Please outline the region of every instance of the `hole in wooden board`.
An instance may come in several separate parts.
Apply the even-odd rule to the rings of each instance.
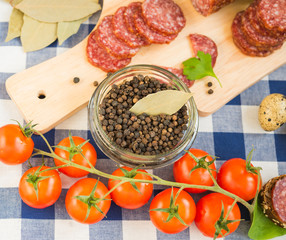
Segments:
[[[38,98],[41,99],[45,99],[46,98],[46,94],[42,91],[41,90],[38,94]]]

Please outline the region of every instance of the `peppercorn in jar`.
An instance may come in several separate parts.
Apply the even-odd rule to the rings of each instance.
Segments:
[[[133,113],[129,111],[133,105],[141,99],[149,94],[155,93],[159,91],[170,90],[174,90],[173,87],[159,81],[153,77],[138,75],[129,81],[125,81],[119,85],[114,84],[109,92],[107,93],[99,107],[100,119],[102,127],[112,142],[125,149],[135,154],[148,155],[154,155],[166,152],[175,147],[183,136],[183,131],[187,129],[188,118],[186,106],[183,106],[179,111],[172,115],[161,114],[156,116],[150,116],[144,113],[137,116]]]

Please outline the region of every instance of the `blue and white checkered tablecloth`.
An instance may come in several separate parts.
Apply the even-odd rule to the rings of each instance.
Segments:
[[[209,239],[200,234],[193,223],[187,230],[175,235],[168,235],[157,231],[150,221],[148,213],[149,204],[137,210],[128,210],[120,208],[113,203],[107,217],[97,224],[87,225],[80,224],[70,219],[65,209],[64,201],[67,190],[77,179],[70,179],[61,174],[63,190],[59,200],[52,206],[42,210],[33,209],[22,202],[18,192],[18,184],[21,176],[28,168],[27,164],[15,166],[6,166],[0,162],[0,240],[60,240],[65,239],[86,240],[101,239],[105,240],[114,239],[132,240],[179,239],[183,240],[190,239]],[[248,152],[255,146],[254,159],[253,163],[264,168],[262,174],[264,183],[272,177],[282,174],[286,174],[286,125],[274,132],[266,133],[260,128],[257,117],[258,106],[263,98],[271,93],[279,93],[286,94],[286,64],[235,98],[211,116],[204,118],[200,118],[199,132],[193,147],[202,149],[213,155],[221,157],[217,162],[217,168],[226,160],[235,157],[246,158]],[[6,36],[11,8],[7,2],[0,0],[0,126],[11,123],[11,118],[23,123],[24,121],[19,111],[8,95],[5,88],[5,82],[7,78],[16,73],[55,56],[78,44],[93,28],[100,14],[95,15],[86,23],[82,25],[77,35],[70,38],[61,47],[55,43],[39,52],[23,53],[19,39],[15,39],[7,43],[3,42]],[[45,134],[51,145],[55,145],[71,131],[73,135],[77,135],[87,139],[91,139],[91,143],[95,146],[98,152],[98,161],[96,167],[111,174],[117,166],[99,150],[92,138],[87,126],[87,109],[85,108],[59,125],[54,129]],[[249,227],[249,221],[243,221],[236,232],[225,239],[248,239],[247,234]],[[172,171],[172,165],[164,168],[153,170],[153,173],[169,180],[173,180]],[[48,150],[39,136],[33,136],[35,147]],[[242,218],[249,219],[246,211],[242,208]],[[162,186],[155,186],[154,194],[162,190]],[[32,159],[33,163],[40,163],[42,159]],[[193,195],[196,202],[201,195]],[[106,185],[107,179],[101,179]]]

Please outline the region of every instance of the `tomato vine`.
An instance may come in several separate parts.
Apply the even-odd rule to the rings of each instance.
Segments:
[[[142,173],[151,176],[154,180],[150,180],[130,178],[122,176],[115,176],[101,171],[97,169],[89,163],[90,168],[82,166],[71,161],[65,159],[55,154],[55,153],[50,145],[44,135],[39,132],[35,130],[36,133],[41,136],[49,148],[50,152],[46,152],[39,149],[34,149],[35,153],[32,155],[43,155],[49,157],[58,159],[64,163],[65,163],[65,166],[71,166],[105,178],[116,180],[120,180],[126,182],[134,183],[136,182],[147,183],[172,187],[183,188],[194,188],[207,190],[220,193],[230,197],[236,201],[239,202],[245,206],[252,215],[254,210],[254,206],[236,195],[225,190],[221,188],[218,184],[216,180],[211,173],[211,170],[207,167],[210,174],[214,183],[214,186],[208,186],[196,185],[184,183],[174,182],[163,179],[153,174],[147,173]],[[260,174],[259,175],[260,178]]]

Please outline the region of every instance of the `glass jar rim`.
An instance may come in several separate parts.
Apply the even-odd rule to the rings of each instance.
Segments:
[[[144,64],[134,65],[122,69],[108,76],[98,85],[89,102],[88,109],[88,120],[89,128],[94,139],[98,146],[104,153],[108,157],[115,161],[127,166],[134,167],[139,165],[143,168],[150,168],[161,167],[172,163],[178,159],[178,155],[183,156],[181,155],[185,154],[184,150],[188,149],[192,144],[196,136],[198,128],[198,113],[194,99],[191,97],[186,104],[189,118],[187,126],[188,127],[179,143],[173,148],[166,152],[154,155],[144,155],[136,154],[122,148],[115,143],[111,141],[101,126],[99,110],[99,104],[104,97],[104,93],[111,85],[114,80],[126,73],[134,71],[151,71],[159,73],[175,84],[176,87],[186,92],[190,92],[189,88],[175,75],[166,69],[156,66]],[[177,152],[181,150],[181,154]],[[108,151],[104,150],[108,149]]]

